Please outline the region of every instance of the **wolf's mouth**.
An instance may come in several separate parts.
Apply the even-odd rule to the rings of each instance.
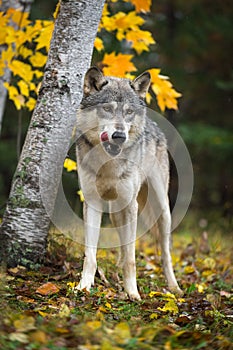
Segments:
[[[121,151],[121,147],[118,145],[109,141],[108,133],[105,130],[100,136],[101,144],[102,142],[103,147],[108,154],[112,156],[117,156]]]

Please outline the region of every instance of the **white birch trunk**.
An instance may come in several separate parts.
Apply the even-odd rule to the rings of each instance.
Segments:
[[[76,119],[76,112],[82,97],[83,78],[90,65],[94,41],[101,16],[104,0],[62,0],[59,14],[56,21],[42,85],[17,168],[13,179],[11,191],[1,227],[0,236],[0,259],[5,261],[9,267],[18,264],[29,266],[42,262],[46,247],[46,242],[50,221],[49,217],[43,205],[39,183],[41,171],[45,171],[43,161],[44,149],[54,147],[54,152],[48,161],[53,165],[52,169],[57,169],[56,174],[48,170],[48,176],[44,184],[49,187],[55,181],[58,187],[58,179],[63,165],[58,159],[64,158],[68,149],[73,127]],[[54,192],[54,198],[50,198],[51,207],[56,197]],[[55,139],[51,135],[56,135]]]

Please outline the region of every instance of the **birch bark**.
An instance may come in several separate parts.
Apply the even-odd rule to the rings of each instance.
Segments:
[[[52,186],[57,189],[64,159],[68,148],[76,118],[76,112],[82,97],[83,79],[86,71],[90,65],[94,41],[101,16],[104,0],[60,0],[60,11],[56,21],[43,80],[36,107],[34,111],[18,165],[12,183],[12,187],[0,230],[0,260],[5,261],[9,267],[19,264],[29,267],[42,262],[46,247],[46,242],[50,221],[49,216],[44,207],[41,194],[41,185],[44,192]],[[51,212],[56,196],[56,190],[49,200]],[[49,175],[40,182],[40,174],[45,172]]]

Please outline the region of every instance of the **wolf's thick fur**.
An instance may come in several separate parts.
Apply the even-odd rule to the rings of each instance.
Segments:
[[[150,76],[148,72],[143,73],[133,81],[129,80],[103,76],[102,72],[93,66],[86,74],[84,85],[84,96],[78,114],[77,127],[78,131],[77,150],[78,170],[81,187],[85,198],[84,209],[85,235],[85,256],[83,270],[79,288],[89,290],[94,283],[94,278],[97,266],[96,259],[96,253],[99,236],[99,231],[103,209],[108,204],[111,221],[118,231],[121,245],[121,255],[119,264],[123,269],[124,288],[131,299],[140,299],[136,281],[135,246],[138,210],[148,228],[159,227],[163,267],[169,289],[174,292],[181,293],[173,271],[169,246],[170,242],[171,218],[168,199],[169,167],[166,143],[166,139],[156,123],[150,120],[146,115],[145,96],[150,84]]]

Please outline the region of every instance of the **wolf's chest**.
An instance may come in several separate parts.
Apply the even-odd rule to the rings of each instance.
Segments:
[[[119,164],[117,164],[114,162],[108,162],[101,166],[98,170],[95,181],[96,187],[98,193],[102,199],[107,201],[110,200],[116,200],[118,196],[119,189],[121,186],[121,182],[122,172],[119,168]]]

